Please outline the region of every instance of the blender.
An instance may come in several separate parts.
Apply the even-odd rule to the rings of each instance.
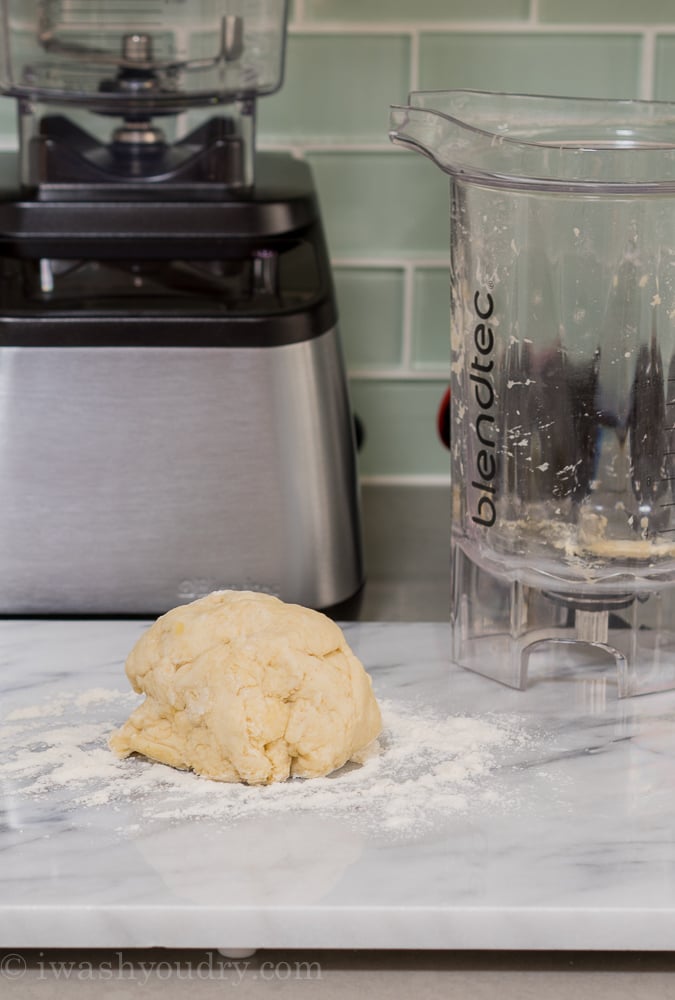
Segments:
[[[616,101],[452,91],[410,94],[409,106],[391,108],[391,140],[429,156],[450,178],[452,594],[453,658],[457,663],[517,688],[526,688],[532,653],[548,644],[564,644],[572,654],[594,646],[616,663],[619,697],[675,688],[675,105],[660,102]]]
[[[277,90],[282,82],[287,14],[284,0],[87,0],[3,0],[0,89],[18,104],[19,149],[0,156],[0,614],[153,614],[220,588],[263,590],[312,607],[331,608],[357,592],[362,582],[360,519],[353,429],[330,267],[316,193],[308,166],[286,154],[255,152],[256,100]]]

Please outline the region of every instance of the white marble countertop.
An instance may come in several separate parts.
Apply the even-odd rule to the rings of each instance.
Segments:
[[[675,844],[675,692],[617,702],[613,675],[590,665],[587,671],[543,659],[532,665],[534,682],[526,692],[515,692],[449,665],[448,625],[428,623],[352,623],[345,626],[347,637],[373,677],[375,691],[394,715],[478,718],[511,734],[472,770],[467,746],[431,768],[447,777],[441,788],[429,784],[429,809],[413,823],[387,823],[382,798],[365,796],[361,810],[348,814],[338,806],[282,809],[256,818],[255,809],[180,817],[175,794],[190,786],[130,785],[122,796],[97,797],[95,779],[71,786],[26,778],[21,765],[53,744],[64,727],[83,726],[82,750],[104,755],[104,731],[123,720],[131,705],[122,660],[146,623],[135,621],[0,621],[0,723],[2,736],[0,858],[0,948],[169,948],[621,950],[671,951],[675,942]],[[409,779],[411,807],[419,808],[425,760],[413,761],[407,773],[400,760],[397,769],[383,772],[399,805]],[[396,727],[383,742],[382,762],[396,758]],[[354,769],[327,781],[357,781]],[[232,787],[208,783],[222,799]],[[448,777],[453,759],[461,766],[456,779]],[[160,767],[129,759],[128,768]]]

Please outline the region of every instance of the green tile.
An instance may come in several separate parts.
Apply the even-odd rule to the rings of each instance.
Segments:
[[[305,16],[309,19],[337,21],[352,21],[385,22],[389,20],[418,22],[427,19],[448,21],[462,19],[476,20],[494,18],[502,21],[527,18],[529,11],[529,0],[415,0],[414,5],[408,0],[363,0],[305,0]]]
[[[330,251],[335,256],[361,255],[377,257],[399,255],[440,255],[448,253],[449,231],[449,209],[448,178],[428,160],[414,153],[393,148],[386,153],[329,153],[315,152],[307,157],[314,171],[324,218]]]
[[[422,35],[420,45],[420,90],[461,88],[500,91],[554,94],[572,96],[634,97],[638,95],[641,46],[641,38],[628,34],[586,35],[574,33],[539,34],[503,33],[440,33]]]
[[[671,36],[660,36],[656,38],[655,55],[655,70],[654,97],[659,100],[675,100],[675,35]]]
[[[436,428],[437,411],[447,386],[447,381],[375,380],[354,379],[351,383],[352,406],[364,425],[365,435],[363,446],[359,453],[359,470],[361,475],[375,476],[449,474],[450,462],[449,454],[439,440]]]
[[[284,84],[278,93],[259,102],[259,132],[262,141],[285,139],[387,142],[388,104],[405,99],[410,88],[410,42],[408,36],[300,35],[289,37]]]
[[[569,23],[573,22],[582,23],[634,23],[639,24],[660,22],[665,23],[675,21],[675,10],[672,0],[643,0],[638,4],[633,0],[539,0],[539,20],[543,22]]]
[[[396,269],[351,268],[335,268],[334,275],[338,301],[340,327],[348,369],[365,369],[375,367],[394,367],[401,364],[402,346],[403,293],[403,271]]]
[[[418,269],[414,275],[413,300],[412,357],[413,365],[417,368],[428,368],[445,367],[449,372],[450,358],[450,290],[449,271],[447,267],[442,269]]]

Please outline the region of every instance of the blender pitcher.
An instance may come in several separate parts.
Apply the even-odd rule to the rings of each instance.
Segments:
[[[518,689],[526,686],[530,653],[544,642],[592,644],[615,658],[619,697],[675,688],[675,104],[510,95],[454,91],[411,94],[408,107],[391,108],[391,140],[424,153],[450,176],[452,580],[453,660]]]

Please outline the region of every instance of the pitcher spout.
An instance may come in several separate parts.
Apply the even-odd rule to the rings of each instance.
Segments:
[[[448,174],[491,186],[528,190],[576,192],[592,195],[614,192],[624,194],[649,194],[657,186],[659,193],[675,193],[675,103],[552,97],[454,90],[410,93],[408,105],[391,107],[389,136],[393,143],[421,152]]]
[[[426,109],[410,106],[392,106],[390,110],[390,121],[389,138],[394,144],[414,150],[434,161],[441,169],[449,171],[449,164],[445,157],[448,146],[448,128],[450,124],[442,113],[431,109]],[[411,99],[417,95],[411,95]]]

